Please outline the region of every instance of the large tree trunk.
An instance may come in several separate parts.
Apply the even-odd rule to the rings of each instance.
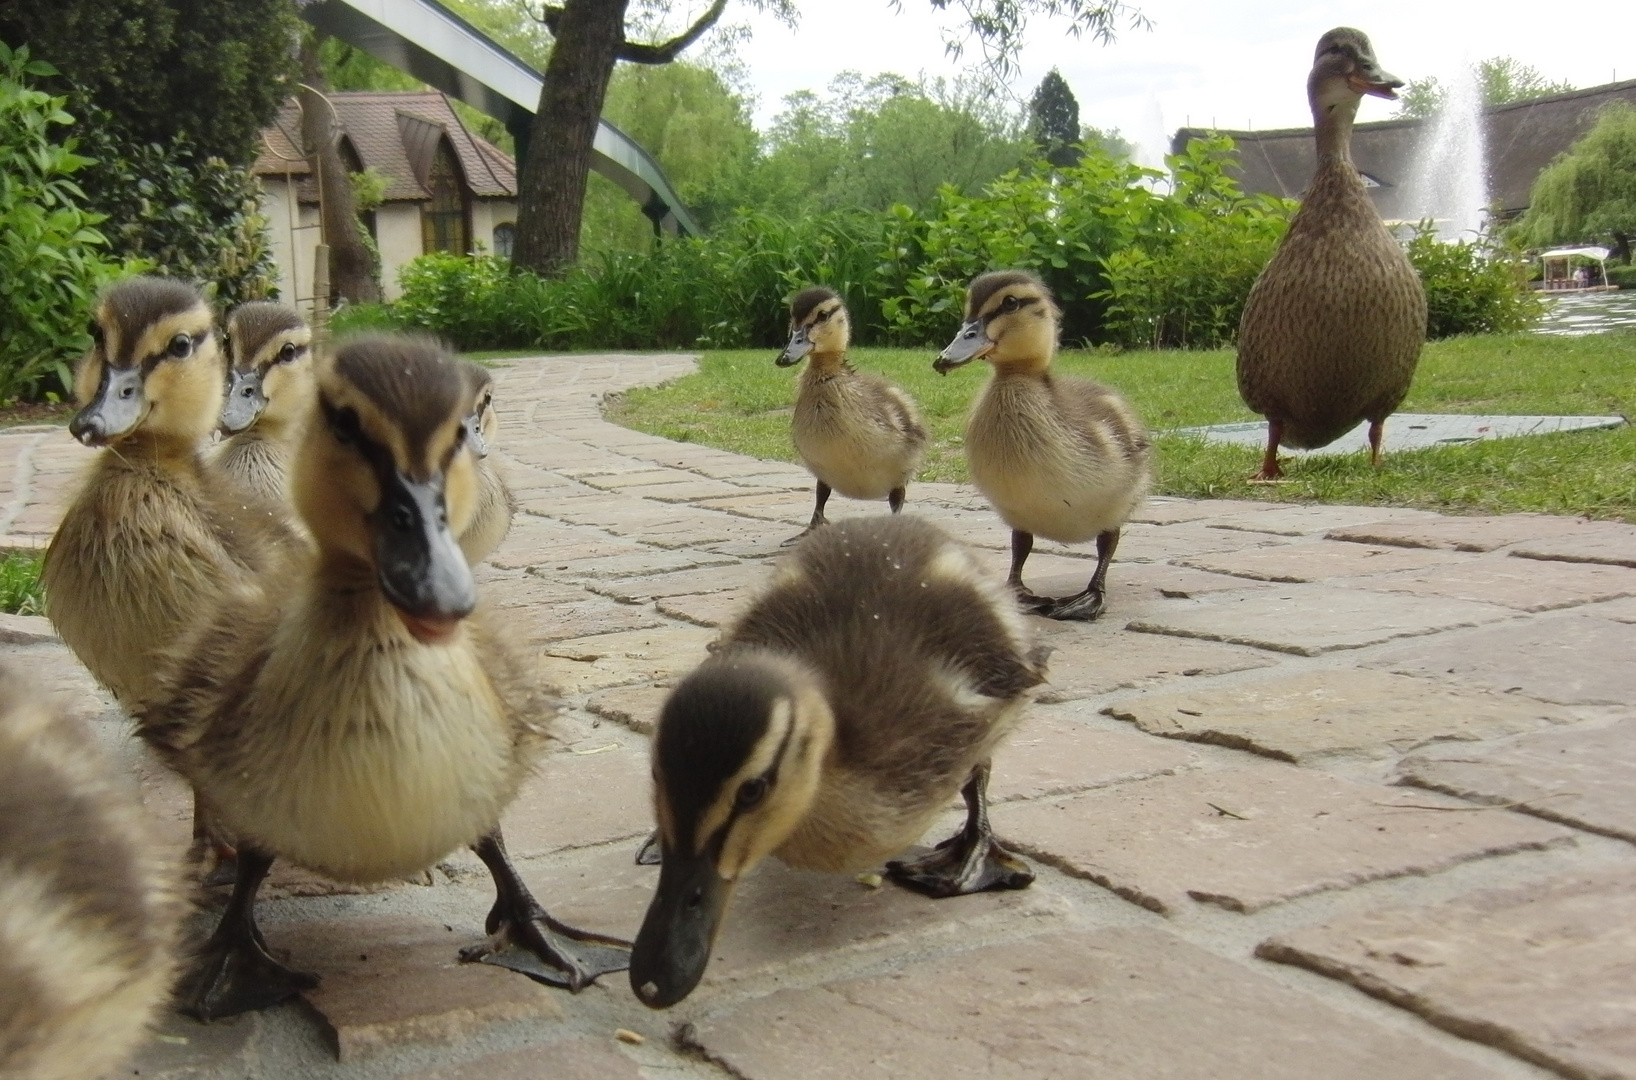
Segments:
[[[329,270],[331,287],[341,300],[357,303],[380,303],[381,297],[370,252],[362,240],[350,176],[339,154],[340,125],[322,91],[328,89],[319,66],[318,52],[323,40],[316,32],[306,37],[300,50],[304,84],[298,92],[302,113],[303,150],[321,192],[322,237],[329,250]]]
[[[624,19],[629,0],[565,0],[555,27],[555,40],[545,74],[539,106],[532,123],[519,183],[517,235],[513,255],[513,265],[542,275],[559,277],[576,259],[591,152],[607,89],[624,40]]]

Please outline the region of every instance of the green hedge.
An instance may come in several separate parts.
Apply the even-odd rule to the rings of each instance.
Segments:
[[[97,227],[103,218],[85,209],[84,194],[73,179],[91,161],[76,153],[75,139],[60,139],[55,129],[72,125],[75,119],[63,109],[67,99],[32,88],[31,80],[56,74],[51,65],[30,58],[26,46],[13,50],[0,42],[0,405],[52,393],[54,383],[65,392],[72,386],[68,363],[91,344],[87,325],[97,290],[121,271],[139,269],[134,265],[122,267],[107,256],[108,240]]]
[[[1623,289],[1636,289],[1636,265],[1616,265],[1606,267],[1608,282],[1619,286]]]
[[[404,293],[391,315],[405,326],[435,332],[466,348],[724,348],[777,346],[786,334],[785,299],[804,284],[829,284],[849,303],[858,344],[917,346],[939,343],[956,331],[969,279],[990,268],[1020,268],[1035,271],[1052,287],[1064,311],[1063,337],[1068,343],[1136,347],[1216,347],[1232,343],[1248,291],[1285,232],[1296,203],[1242,193],[1228,171],[1234,151],[1229,138],[1196,140],[1170,162],[1172,180],[1091,148],[1075,166],[1059,169],[1043,162],[1002,176],[976,197],[945,188],[924,213],[899,205],[884,213],[838,212],[792,219],[741,210],[704,238],[658,242],[648,253],[595,255],[558,281],[513,272],[502,259],[430,255],[411,261],[399,274]],[[1431,336],[1519,328],[1538,316],[1512,255],[1488,243],[1441,245],[1423,232],[1411,240],[1408,252],[1427,283]]]

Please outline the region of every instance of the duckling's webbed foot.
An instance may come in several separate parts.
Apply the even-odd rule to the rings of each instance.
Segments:
[[[1085,590],[1076,595],[1049,602],[1048,606],[1039,612],[1047,618],[1062,620],[1090,621],[1096,619],[1105,608],[1105,581],[1108,568],[1119,541],[1120,531],[1116,529],[1102,532],[1097,537],[1098,555],[1098,564]]]
[[[819,479],[816,484],[815,508],[807,527],[800,533],[784,541],[781,546],[792,546],[798,543],[809,534],[828,524],[824,511],[828,499],[832,491],[831,486]]]
[[[582,931],[554,920],[530,893],[507,856],[499,830],[480,840],[473,849],[489,868],[498,894],[487,920],[488,941],[460,950],[462,962],[480,962],[508,968],[547,984],[578,992],[601,975],[628,969],[631,944],[613,937]]]
[[[962,792],[968,808],[967,822],[960,833],[940,843],[926,858],[910,863],[894,861],[887,865],[888,875],[899,884],[935,898],[943,898],[996,889],[1022,889],[1033,883],[1034,875],[1028,865],[1003,848],[995,838],[989,825],[986,804],[986,787],[990,770],[989,762],[976,766]]]
[[[1012,561],[1006,582],[1016,595],[1020,606],[1024,611],[1035,614],[1043,614],[1057,602],[1052,598],[1039,596],[1027,588],[1022,582],[1022,569],[1032,549],[1034,538],[1032,534],[1021,530],[1012,530]]]
[[[176,997],[179,1010],[206,1022],[269,1007],[319,985],[317,976],[288,968],[270,955],[254,920],[254,901],[274,858],[261,852],[241,847],[238,853],[236,886],[217,928],[178,987]]]
[[[659,841],[659,835],[656,830],[646,838],[635,856],[636,865],[653,866],[662,865],[662,853]]]

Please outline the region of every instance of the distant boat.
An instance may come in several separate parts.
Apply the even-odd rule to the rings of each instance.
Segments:
[[[1540,255],[1543,271],[1540,289],[1553,293],[1609,292],[1618,290],[1619,286],[1609,283],[1605,263],[1610,253],[1609,249],[1596,246],[1551,249]],[[1572,265],[1575,258],[1583,260],[1577,268]],[[1594,261],[1594,272],[1591,265]]]

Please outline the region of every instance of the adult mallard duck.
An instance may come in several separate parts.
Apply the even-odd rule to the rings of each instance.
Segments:
[[[933,365],[941,374],[980,358],[989,362],[995,372],[973,407],[966,430],[966,454],[973,481],[1012,530],[1012,562],[1008,580],[1030,610],[1053,619],[1091,620],[1103,611],[1106,573],[1119,541],[1121,527],[1146,494],[1150,478],[1151,443],[1135,411],[1114,390],[1087,380],[1054,376],[1049,367],[1056,351],[1060,313],[1049,290],[1037,277],[1019,270],[984,273],[969,285],[963,327]],[[1037,534],[1067,544],[1096,538],[1099,561],[1084,592],[1058,599],[1036,596],[1023,585],[1022,570]]]
[[[799,292],[790,302],[790,341],[774,362],[781,367],[793,366],[805,358],[809,364],[801,379],[792,419],[792,437],[798,453],[816,481],[815,510],[803,536],[826,523],[824,508],[832,490],[851,498],[870,500],[886,498],[893,514],[901,510],[908,486],[924,453],[928,435],[914,402],[902,389],[877,376],[855,370],[846,359],[850,330],[848,311],[837,293],[825,287],[812,287]]]
[[[51,709],[40,694],[13,670],[0,664],[0,1074],[12,1080],[88,1080],[109,1075],[135,1049],[170,988],[182,911],[177,870],[162,856],[127,779],[115,775],[88,729]]]
[[[292,461],[291,496],[316,548],[286,588],[246,600],[228,599],[182,643],[161,694],[137,715],[139,734],[208,796],[240,843],[237,882],[220,923],[179,992],[185,1010],[207,1019],[273,1004],[315,984],[312,976],[287,968],[268,954],[253,919],[254,896],[275,858],[283,857],[343,882],[376,882],[419,872],[459,846],[470,845],[493,873],[498,896],[487,925],[494,938],[464,954],[576,989],[627,964],[628,945],[557,924],[539,906],[507,859],[498,822],[542,747],[551,710],[477,606],[473,574],[455,538],[472,516],[477,486],[475,460],[465,444],[472,397],[459,363],[431,342],[383,336],[343,344],[320,372],[316,409]]]
[[[1372,464],[1380,464],[1384,421],[1407,396],[1425,338],[1427,322],[1426,296],[1416,271],[1381,220],[1350,157],[1351,134],[1358,106],[1365,94],[1392,99],[1403,82],[1379,68],[1366,34],[1343,26],[1321,37],[1308,83],[1317,147],[1317,170],[1284,239],[1252,288],[1241,319],[1237,358],[1237,382],[1245,404],[1268,419],[1268,443],[1258,480],[1274,480],[1283,475],[1277,455],[1280,444],[1309,449],[1326,446],[1366,419]]]
[[[1008,589],[986,576],[970,554],[933,525],[913,518],[876,517],[842,522],[808,536],[705,662],[677,686],[664,704],[652,747],[661,877],[631,955],[630,979],[637,996],[652,1008],[668,1007],[688,995],[699,982],[735,885],[769,853],[795,867],[834,872],[866,870],[910,847],[934,823],[958,790],[969,812],[965,828],[923,860],[888,864],[892,878],[937,897],[1029,885],[1034,875],[994,840],[986,816],[989,758],[1014,725],[1033,688],[1044,680],[1042,657],[1032,649],[1020,610]]]

